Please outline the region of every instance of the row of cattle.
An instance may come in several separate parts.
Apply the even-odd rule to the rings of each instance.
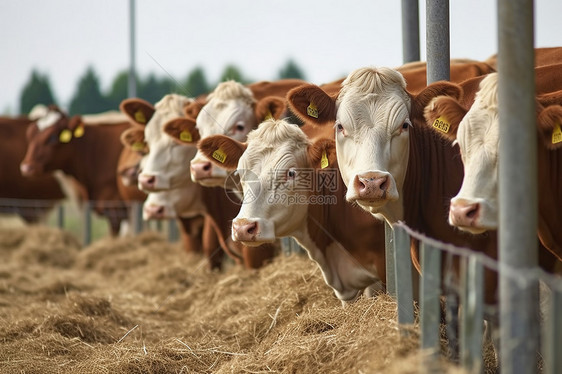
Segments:
[[[129,121],[111,125],[87,125],[81,116],[69,117],[55,107],[27,127],[27,151],[21,165],[21,174],[37,177],[58,169],[75,178],[91,200],[144,199],[144,218],[179,218],[186,251],[203,250],[212,268],[220,268],[224,252],[247,267],[259,267],[273,256],[276,239],[293,236],[320,268],[326,282],[343,302],[383,289],[385,277],[385,241],[382,220],[392,223],[399,221],[432,238],[497,257],[497,162],[498,153],[497,76],[494,56],[486,61],[451,61],[451,82],[439,82],[426,86],[426,66],[420,62],[396,68],[360,68],[344,79],[318,86],[295,79],[244,85],[232,81],[219,84],[213,92],[194,99],[171,93],[154,105],[139,99],[126,99],[119,107]],[[539,134],[539,213],[540,265],[552,272],[562,256],[560,216],[557,211],[562,196],[559,170],[562,110],[562,48],[545,48],[536,50],[537,130]],[[486,272],[486,301],[496,302],[497,274]],[[411,240],[412,259],[419,270],[417,241]],[[98,204],[105,213],[117,207]]]

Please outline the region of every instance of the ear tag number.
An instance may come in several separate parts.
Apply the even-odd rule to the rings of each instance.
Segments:
[[[180,133],[179,137],[181,141],[186,142],[192,142],[192,136],[190,132],[186,130],[184,130]]]
[[[136,121],[139,123],[145,124],[146,122],[146,118],[144,114],[141,110],[139,110],[135,112],[134,116]]]
[[[227,157],[226,153],[219,148],[220,149],[215,150],[212,155],[213,158],[221,163],[224,163]]]
[[[307,108],[307,112],[308,116],[318,119],[318,110],[316,106],[312,101]]]
[[[562,130],[560,124],[556,124],[555,128],[553,129],[552,136],[552,144],[556,144],[562,142]]]
[[[62,130],[59,136],[59,141],[62,143],[69,143],[72,138],[72,133],[69,129],[65,129],[63,130]]]
[[[434,121],[432,126],[436,129],[444,133],[448,133],[451,126],[443,116],[440,116]]]
[[[81,124],[74,130],[73,136],[77,138],[79,138],[83,136],[85,131],[84,126],[85,125]]]
[[[321,158],[321,168],[323,169],[329,166],[329,163],[326,152],[327,151],[323,150]]]

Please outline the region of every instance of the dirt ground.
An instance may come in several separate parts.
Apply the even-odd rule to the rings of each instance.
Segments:
[[[136,237],[102,239],[83,249],[73,236],[63,231],[42,227],[0,229],[0,373],[7,373],[395,373],[427,373],[420,364],[425,355],[419,352],[417,327],[409,327],[409,337],[402,337],[396,321],[396,303],[386,295],[371,299],[363,299],[344,308],[325,284],[316,265],[304,255],[279,256],[274,262],[255,272],[231,264],[221,273],[207,270],[203,257],[185,254],[178,245],[169,243],[158,233],[144,233]]]

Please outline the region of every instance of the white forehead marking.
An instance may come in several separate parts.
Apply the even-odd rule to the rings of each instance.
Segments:
[[[40,118],[37,122],[37,126],[40,131],[41,131],[54,125],[62,116],[59,112],[51,111],[49,111],[44,117]]]

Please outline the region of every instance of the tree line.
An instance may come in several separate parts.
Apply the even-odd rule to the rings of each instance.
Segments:
[[[128,70],[121,71],[114,78],[107,92],[102,92],[99,78],[93,67],[89,66],[79,79],[75,90],[69,104],[68,111],[69,115],[89,113],[96,113],[118,109],[120,102],[128,97]],[[211,91],[217,84],[211,85],[208,80],[202,67],[195,67],[184,80],[178,81],[168,77],[158,77],[152,73],[145,77],[136,76],[137,88],[136,96],[154,104],[167,94],[172,93],[177,93],[191,97],[195,97]],[[28,114],[33,107],[38,104],[50,105],[58,103],[51,87],[49,78],[46,74],[42,74],[34,68],[29,80],[24,86],[20,94],[19,109],[20,114]],[[305,79],[304,73],[293,60],[289,60],[278,72],[278,79],[287,79],[292,78]],[[239,68],[234,65],[227,65],[218,81],[235,80],[242,83],[250,83],[249,79],[243,75]]]

